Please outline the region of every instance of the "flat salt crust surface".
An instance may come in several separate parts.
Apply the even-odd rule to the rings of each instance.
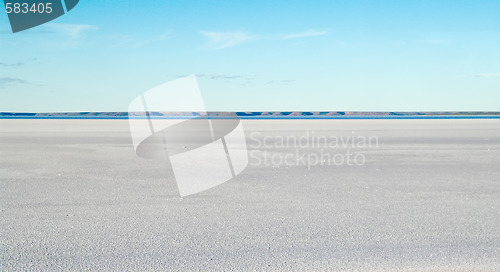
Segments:
[[[142,159],[134,154],[127,120],[0,120],[0,271],[11,271],[260,271],[500,271],[500,120],[243,120],[251,163],[240,175],[224,184],[198,194],[183,198],[179,197],[173,173],[168,161]],[[321,154],[321,150],[331,154],[360,153],[365,157],[364,165],[332,165],[309,157],[309,166],[301,160],[278,164],[280,158],[292,158],[298,154]],[[313,135],[332,141],[376,137],[378,145],[364,146],[304,145],[300,147],[282,145],[284,137],[302,137]]]

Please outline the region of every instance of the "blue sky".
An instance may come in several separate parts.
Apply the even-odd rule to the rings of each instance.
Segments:
[[[0,111],[35,112],[78,111],[126,111],[131,100],[151,88],[184,75],[196,74],[209,109],[223,111],[492,111],[500,111],[500,1],[291,1],[83,1],[67,14],[44,25],[12,35],[5,11],[0,13]]]

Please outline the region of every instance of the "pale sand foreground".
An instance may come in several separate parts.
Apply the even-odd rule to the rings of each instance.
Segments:
[[[250,166],[233,180],[200,194],[180,199],[172,172],[166,161],[141,159],[134,154],[126,120],[0,120],[0,271],[79,271],[83,270],[136,271],[252,271],[332,271],[341,270],[366,271],[500,271],[500,124],[500,120],[375,120],[243,121],[251,153]],[[362,152],[367,161],[363,166],[336,165],[264,165],[263,159],[296,154],[296,147],[258,147],[263,140],[268,144],[279,141],[279,136],[302,136],[309,132],[318,135],[378,137],[378,146],[350,148],[352,152]],[[300,153],[316,154],[321,151],[315,147],[298,148]],[[345,147],[326,151],[345,152]]]

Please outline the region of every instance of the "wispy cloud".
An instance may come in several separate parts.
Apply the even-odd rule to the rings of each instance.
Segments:
[[[298,81],[295,79],[282,79],[284,78],[278,79],[268,80],[264,79],[260,76],[256,75],[237,75],[231,74],[209,73],[196,73],[196,77],[200,79],[203,78],[212,80],[216,80],[229,82],[229,81],[237,83],[237,82],[245,84],[251,84],[254,82],[259,82],[264,83],[270,85],[290,85],[295,83]],[[176,75],[176,78],[181,78],[189,75],[187,74]]]
[[[0,66],[7,67],[18,67],[23,66],[31,62],[33,62],[37,60],[34,58],[24,61],[20,61],[12,63],[2,62],[0,62]]]
[[[112,48],[124,47],[128,47],[132,44],[136,43],[138,41],[131,35],[126,35],[114,34],[112,35],[108,35],[103,38],[107,40],[111,45]]]
[[[261,37],[256,36],[243,32],[217,32],[201,31],[200,33],[204,36],[209,39],[208,49],[215,50],[222,49],[234,46],[240,44],[256,40]]]
[[[18,84],[27,84],[28,82],[22,79],[9,77],[0,77],[0,88],[3,88],[7,86]]]
[[[320,36],[328,34],[329,33],[326,31],[308,30],[306,31],[297,33],[293,33],[284,35],[256,35],[244,32],[223,32],[201,31],[200,33],[208,39],[208,44],[207,48],[211,50],[217,50],[227,48],[241,44],[258,40],[284,40],[305,38],[309,37]]]
[[[104,38],[108,39],[112,43],[111,48],[137,48],[152,44],[158,42],[163,41],[171,37],[171,35],[168,31],[163,33],[149,38],[141,38],[131,35],[111,35]]]
[[[67,36],[71,39],[75,39],[79,38],[82,34],[86,32],[98,30],[97,26],[82,24],[46,24],[45,26],[49,29],[55,32],[63,34]]]
[[[25,65],[25,62],[21,62],[11,63],[0,62],[0,66],[9,67],[16,67]]]
[[[151,44],[157,42],[165,40],[169,37],[169,33],[165,33],[158,35],[155,37],[134,42],[129,45],[130,48],[136,48]]]
[[[195,75],[199,78],[208,78],[214,80],[229,80],[244,79],[249,80],[253,78],[251,78],[239,75],[218,74],[217,73],[207,74],[202,73],[198,73]],[[179,78],[187,76],[188,75],[178,75],[177,78]]]
[[[58,36],[56,39],[49,39],[45,38],[39,41],[39,45],[45,47],[58,48],[65,49],[77,47],[83,44],[90,44],[95,41],[95,40],[88,34],[99,29],[97,26],[81,24],[59,24],[51,23],[43,25],[43,29],[46,29],[52,35]]]
[[[474,77],[487,78],[500,78],[500,73],[479,73],[477,74],[471,74],[470,76]]]
[[[243,76],[235,75],[215,74],[209,74],[211,75],[207,75],[210,79],[221,80],[230,80],[239,79],[243,78]]]
[[[307,31],[298,33],[294,33],[285,35],[282,36],[282,39],[296,39],[309,37],[320,36],[328,34],[328,32],[326,31],[309,30]]]

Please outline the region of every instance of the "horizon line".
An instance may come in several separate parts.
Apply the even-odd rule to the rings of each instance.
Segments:
[[[40,113],[26,112],[0,112],[0,119],[109,119],[193,119],[269,119],[354,119],[500,119],[500,112],[482,111],[434,111],[418,112],[414,111],[400,112],[364,111],[281,111],[247,112],[169,112],[151,111],[149,112],[44,112]]]

